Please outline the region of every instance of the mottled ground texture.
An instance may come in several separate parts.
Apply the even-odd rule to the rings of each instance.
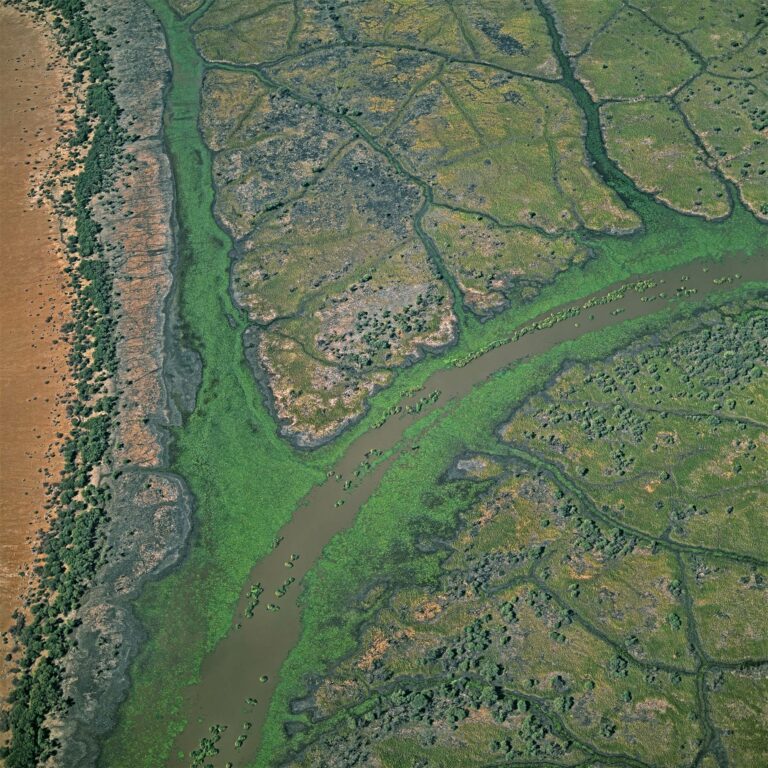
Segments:
[[[765,755],[768,678],[766,467],[768,460],[768,384],[762,373],[768,363],[768,311],[757,306],[746,312],[712,312],[660,338],[646,338],[602,363],[567,366],[542,393],[527,400],[501,428],[499,455],[462,455],[444,482],[460,487],[485,482],[480,499],[465,510],[452,539],[433,543],[441,553],[431,589],[378,586],[359,600],[377,605],[355,651],[326,677],[311,681],[307,699],[293,701],[293,713],[303,717],[289,724],[294,766],[486,766],[510,763],[532,765],[683,766],[705,757],[712,765],[753,766]]]
[[[235,240],[234,296],[254,323],[252,358],[286,433],[303,446],[319,443],[362,414],[368,394],[390,381],[392,369],[455,340],[457,314],[465,308],[482,317],[535,295],[541,285],[590,254],[578,241],[579,231],[631,232],[640,222],[595,172],[584,154],[582,113],[562,81],[544,16],[534,2],[318,2],[276,2],[258,8],[246,0],[214,0],[192,24],[200,51],[211,64],[203,94],[203,130],[215,157],[216,215]],[[555,0],[550,5],[576,73],[598,105],[608,152],[640,187],[677,210],[710,218],[724,217],[732,210],[728,181],[757,216],[767,216],[766,145],[766,4],[648,3],[636,7],[614,0],[594,4]],[[184,2],[177,9],[188,13],[198,5]]]
[[[111,766],[232,764],[409,768],[516,765],[622,768],[739,768],[758,764],[767,748],[766,497],[768,314],[751,272],[702,277],[721,257],[747,264],[764,246],[767,2],[545,0],[147,0],[153,11],[141,22],[155,53],[144,63],[119,57],[125,39],[115,40],[116,81],[136,86],[117,95],[126,115],[152,117],[129,128],[136,178],[117,185],[114,201],[93,202],[105,241],[116,238],[121,398],[109,559],[85,607],[71,686],[78,722],[67,738],[67,766],[95,761],[94,739],[109,730],[113,703],[128,694],[99,760]],[[494,357],[505,342],[557,321],[559,346],[528,346],[526,359]],[[163,579],[151,579],[176,560],[189,529],[190,500],[196,505],[187,557]],[[131,603],[147,628],[147,643],[125,676],[138,641]],[[140,4],[120,0],[123,35]],[[462,370],[475,359],[482,374],[463,390]],[[716,308],[709,281],[737,308]],[[419,389],[434,373],[449,384]],[[110,220],[110,202],[130,216]],[[172,206],[166,148],[177,195]]]
[[[214,2],[193,25],[201,52],[211,63],[203,94],[203,131],[215,155],[216,215],[235,240],[232,292],[255,326],[252,360],[264,378],[285,433],[306,446],[325,440],[363,412],[367,395],[391,380],[392,369],[455,341],[457,316],[465,307],[482,316],[536,293],[538,286],[588,254],[573,238],[578,229],[631,232],[640,222],[587,165],[580,112],[562,85],[543,17],[528,3],[436,3],[274,4],[255,12],[248,3]]]

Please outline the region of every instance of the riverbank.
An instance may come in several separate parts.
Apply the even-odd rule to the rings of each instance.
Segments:
[[[174,562],[189,529],[189,501],[179,479],[157,469],[167,464],[165,441],[170,415],[162,376],[167,297],[170,290],[173,243],[171,232],[172,186],[161,138],[162,93],[170,74],[163,36],[145,5],[118,1],[107,8],[85,0],[61,4],[52,0],[29,0],[18,7],[52,31],[69,67],[75,68],[76,89],[66,147],[44,186],[60,217],[69,291],[61,293],[73,313],[64,329],[71,343],[72,396],[66,404],[72,427],[61,433],[62,472],[50,488],[51,525],[37,543],[41,554],[40,579],[29,592],[30,615],[13,626],[15,676],[11,708],[2,715],[3,728],[10,725],[11,741],[0,753],[13,768],[42,763],[54,757],[56,765],[86,766],[96,762],[98,738],[112,726],[112,714],[127,685],[126,667],[142,635],[128,606],[146,577]]]
[[[751,258],[730,257],[715,265],[694,264],[657,274],[566,307],[538,319],[512,335],[512,339],[463,364],[438,371],[429,378],[420,391],[404,398],[396,412],[379,427],[359,436],[329,473],[330,479],[315,488],[300,505],[289,524],[278,532],[279,546],[257,563],[245,583],[229,633],[203,662],[200,682],[186,693],[184,719],[189,725],[174,746],[168,765],[183,768],[187,760],[173,755],[192,754],[215,723],[235,730],[245,716],[253,729],[238,747],[219,743],[219,759],[246,766],[256,757],[261,732],[286,657],[299,641],[301,625],[300,593],[302,581],[335,536],[344,537],[363,507],[377,498],[384,473],[392,463],[421,448],[425,430],[422,423],[437,408],[436,420],[452,421],[497,384],[494,377],[506,379],[505,392],[512,386],[529,392],[533,386],[520,377],[519,363],[556,357],[567,342],[589,346],[589,339],[610,338],[628,321],[692,311],[686,304],[705,302],[731,290],[734,284],[768,281],[768,267],[762,254]],[[472,417],[472,430],[479,433],[482,424],[492,437],[501,418],[495,409],[487,406]],[[254,603],[254,584],[264,591]],[[389,514],[395,516],[399,505],[392,503]],[[496,395],[500,408],[510,407]],[[409,492],[403,485],[399,498]],[[415,500],[407,509],[419,508]]]
[[[115,0],[107,8],[96,2],[85,3],[98,39],[109,45],[115,101],[121,111],[120,123],[128,135],[122,149],[124,159],[104,197],[93,204],[93,215],[100,228],[99,242],[113,269],[113,292],[118,309],[115,315],[116,366],[113,389],[118,399],[111,443],[111,468],[105,476],[111,487],[110,514],[102,533],[107,549],[119,556],[106,556],[80,609],[76,643],[69,657],[64,691],[73,703],[57,733],[62,743],[61,766],[95,765],[99,751],[99,740],[114,726],[114,712],[128,689],[127,668],[144,636],[130,606],[147,580],[175,563],[189,535],[191,501],[181,480],[164,469],[168,466],[168,428],[175,419],[164,376],[166,364],[166,334],[170,332],[172,269],[175,248],[172,227],[173,190],[171,174],[162,139],[163,95],[171,75],[165,41],[156,18],[143,3]]]
[[[658,333],[680,318],[694,318],[700,310],[728,300],[742,301],[767,280],[765,267],[753,259],[755,281],[745,291],[723,283],[707,296],[700,293],[669,304],[656,300],[652,311],[638,294],[628,304],[603,305],[576,318],[580,328],[574,333],[574,319],[523,339],[536,347],[535,353],[489,375],[463,398],[457,398],[405,428],[395,461],[355,515],[345,508],[328,510],[317,517],[341,516],[353,520],[349,528],[336,534],[323,549],[320,559],[308,570],[298,589],[282,602],[278,614],[261,612],[253,622],[281,626],[283,611],[293,612],[292,602],[299,598],[300,626],[295,627],[299,638],[280,667],[278,676],[254,687],[258,699],[264,690],[268,709],[261,732],[255,731],[246,748],[251,759],[234,765],[270,766],[278,764],[293,735],[301,729],[301,703],[321,675],[353,650],[373,610],[386,602],[389,588],[395,583],[412,586],[429,581],[441,556],[429,547],[438,548],[470,501],[442,479],[462,454],[492,452],[498,444],[498,427],[526,398],[541,390],[569,363],[603,359],[640,336]],[[217,680],[205,677],[218,655],[218,650],[204,661],[202,683],[188,694],[187,702],[202,702],[206,686],[217,687]],[[502,347],[472,362],[491,367],[493,356],[505,354]],[[587,316],[604,310],[598,332]],[[684,273],[697,281],[699,269],[693,265]],[[346,498],[341,484],[330,483],[341,499]],[[264,581],[265,595],[272,595],[272,582]],[[250,718],[257,722],[263,718],[259,709]],[[561,339],[552,347],[546,342],[554,337]],[[229,635],[219,646],[223,651],[230,639]],[[665,286],[677,286],[670,277]],[[190,717],[188,726],[199,728]],[[447,387],[441,397],[451,397]]]
[[[67,358],[69,347],[63,337],[62,325],[71,321],[70,296],[58,219],[49,202],[38,190],[61,139],[66,101],[61,100],[68,71],[48,29],[13,7],[0,5],[0,178],[0,237],[3,278],[0,282],[0,423],[3,429],[0,457],[0,631],[10,628],[15,610],[23,611],[24,594],[33,586],[34,548],[40,527],[45,527],[46,484],[56,481],[63,464],[59,450],[61,434],[68,431],[65,401],[70,388]],[[0,699],[10,690],[10,665],[5,661],[6,648],[0,657]]]

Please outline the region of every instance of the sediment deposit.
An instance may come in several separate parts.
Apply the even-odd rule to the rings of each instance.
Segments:
[[[94,208],[105,250],[111,257],[117,306],[117,351],[119,363],[113,389],[120,399],[113,437],[111,483],[113,498],[104,534],[106,545],[105,563],[81,608],[76,648],[70,654],[65,692],[73,703],[57,734],[62,742],[60,765],[83,766],[95,764],[98,753],[97,739],[112,726],[114,712],[128,685],[126,670],[143,634],[130,606],[147,578],[156,575],[175,562],[188,533],[190,501],[180,480],[165,472],[169,407],[163,376],[168,297],[171,290],[174,247],[172,228],[172,179],[161,137],[163,95],[170,73],[163,35],[151,11],[141,3],[119,0],[105,8],[93,2],[90,8],[98,34],[109,41],[116,98],[129,139],[112,190]]]

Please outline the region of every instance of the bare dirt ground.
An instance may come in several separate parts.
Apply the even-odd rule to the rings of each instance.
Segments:
[[[57,478],[61,463],[55,434],[67,432],[64,401],[67,390],[67,346],[61,339],[61,325],[69,320],[68,288],[63,266],[57,218],[47,204],[39,205],[29,194],[49,165],[59,137],[57,108],[64,105],[61,96],[65,72],[49,33],[13,8],[0,5],[0,223],[0,441],[0,631],[8,628],[31,576],[29,567],[36,531],[44,525],[45,481]],[[9,681],[3,653],[0,657],[0,697],[7,693]]]

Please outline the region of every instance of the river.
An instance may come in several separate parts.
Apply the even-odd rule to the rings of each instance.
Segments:
[[[533,355],[541,354],[561,343],[629,319],[651,314],[675,302],[692,301],[732,286],[735,281],[768,281],[768,253],[749,257],[735,253],[714,264],[695,263],[639,278],[656,284],[643,290],[628,289],[620,298],[581,309],[580,313],[487,351],[460,367],[448,367],[433,374],[420,391],[401,400],[401,410],[389,417],[381,427],[366,432],[349,446],[342,459],[335,465],[326,482],[311,491],[288,524],[279,532],[280,544],[255,565],[240,597],[230,631],[203,663],[200,682],[187,690],[184,715],[188,725],[177,741],[173,754],[194,750],[213,724],[227,725],[235,734],[245,720],[252,724],[248,738],[238,750],[232,737],[219,741],[220,759],[241,767],[249,764],[257,752],[259,730],[263,723],[282,663],[298,640],[301,626],[301,613],[297,603],[302,578],[315,563],[332,537],[352,524],[357,513],[376,488],[385,469],[399,452],[413,448],[401,443],[405,430],[430,410],[464,396],[495,373]],[[603,296],[621,286],[616,286],[560,308],[555,312],[570,315],[592,299]],[[262,591],[252,617],[247,617],[251,587],[260,584]],[[555,314],[550,311],[527,325],[539,324]],[[173,757],[168,765],[185,767],[187,761]],[[356,472],[369,464],[371,468],[357,476]],[[441,393],[437,399],[428,397],[434,392]]]
[[[176,271],[186,343],[192,343],[201,356],[203,376],[194,410],[175,437],[175,470],[185,477],[196,496],[197,534],[186,562],[172,578],[175,589],[188,588],[202,606],[185,604],[159,587],[144,604],[152,654],[133,667],[134,687],[111,754],[114,765],[156,765],[158,754],[170,754],[169,765],[188,765],[177,754],[195,749],[214,723],[239,727],[245,720],[252,724],[241,750],[234,750],[232,731],[218,743],[217,765],[247,765],[258,751],[259,735],[282,664],[299,637],[301,623],[297,603],[302,579],[332,537],[349,526],[385,472],[388,459],[357,477],[357,471],[391,449],[396,453],[411,447],[400,444],[405,430],[425,414],[458,399],[494,373],[571,338],[667,307],[667,298],[650,299],[655,291],[686,302],[733,285],[719,278],[768,279],[764,249],[753,245],[764,241],[764,231],[738,207],[729,221],[713,224],[671,212],[640,192],[605,155],[596,121],[596,108],[568,70],[563,84],[584,109],[587,151],[599,172],[634,207],[649,212],[646,231],[630,238],[595,238],[597,255],[591,263],[566,275],[534,304],[514,309],[483,327],[501,337],[512,334],[512,317],[547,308],[549,315],[561,301],[619,281],[637,282],[641,273],[671,267],[653,278],[662,284],[642,294],[629,289],[618,301],[594,306],[581,314],[487,351],[464,366],[440,369],[381,426],[351,441],[326,482],[314,487],[298,506],[290,497],[296,484],[286,473],[301,466],[294,454],[287,461],[285,444],[273,439],[274,424],[241,366],[244,318],[231,301],[228,276],[231,242],[214,220],[210,155],[199,134],[200,86],[206,66],[195,48],[191,26],[208,4],[182,21],[162,0],[148,0],[165,28],[174,74],[166,99],[165,137],[175,174],[179,263]],[[294,515],[278,534],[283,538],[274,551],[258,560],[243,585],[229,631],[204,659],[197,684],[183,687],[197,669],[194,660],[208,637],[212,595],[218,600],[217,610],[234,599],[236,590],[222,587],[221,567],[229,579],[240,563],[226,545],[268,528],[289,503]],[[166,740],[175,724],[177,691],[185,690],[181,715],[187,725],[170,750]],[[263,588],[252,618],[244,617],[255,584]],[[750,259],[736,252],[742,244],[761,256]],[[186,631],[168,644],[167,626]],[[406,412],[423,398],[429,400],[417,414]],[[149,707],[145,696],[154,689],[159,694]],[[240,430],[227,421],[235,412]],[[429,396],[439,389],[441,393],[436,403]],[[243,470],[239,474],[228,471],[235,465]],[[273,501],[263,501],[270,488]]]

